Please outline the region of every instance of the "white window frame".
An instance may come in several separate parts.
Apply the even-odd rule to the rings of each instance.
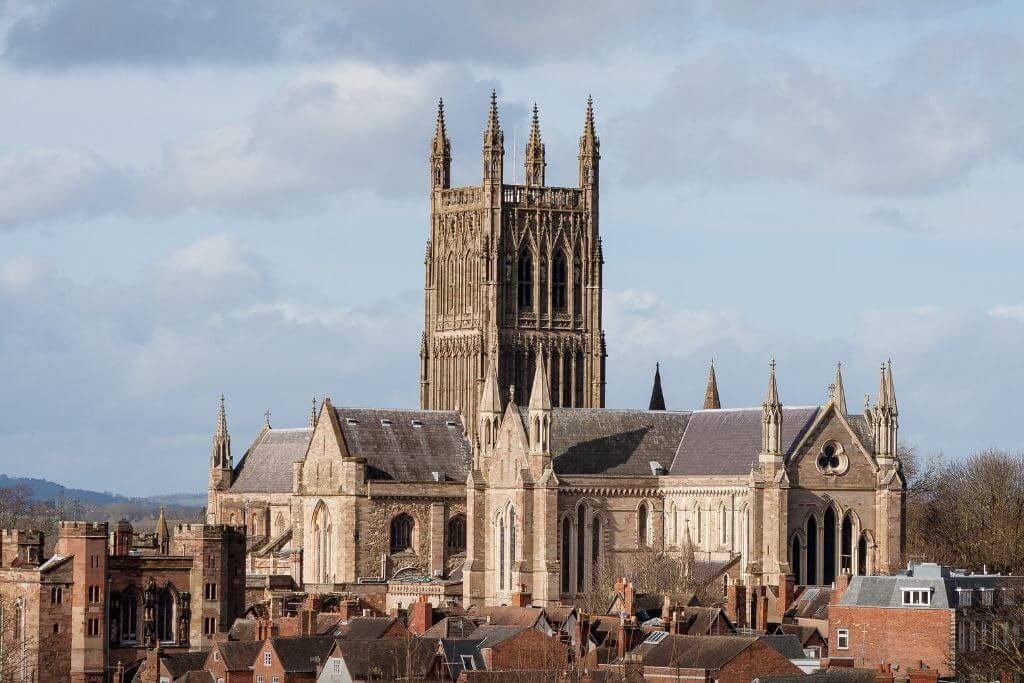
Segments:
[[[842,650],[849,650],[849,629],[845,628],[837,629],[837,649]]]
[[[463,670],[475,670],[475,661],[471,655],[461,654],[460,658]]]
[[[270,651],[264,652],[263,661],[265,667],[271,666],[272,662],[272,657]]]
[[[901,589],[901,598],[902,606],[907,607],[924,607],[932,605],[930,601],[932,592],[930,588],[916,587],[905,587]],[[914,601],[915,596],[920,601]]]

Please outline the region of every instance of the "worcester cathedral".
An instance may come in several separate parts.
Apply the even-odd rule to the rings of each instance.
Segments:
[[[515,592],[528,593],[535,605],[571,604],[609,567],[621,567],[644,552],[690,553],[724,581],[740,623],[756,628],[791,595],[793,585],[829,585],[839,573],[891,573],[901,565],[905,485],[896,454],[898,414],[891,364],[881,366],[877,397],[857,414],[848,410],[840,368],[831,380],[825,405],[784,406],[773,360],[762,379],[766,397],[760,407],[722,407],[713,367],[709,368],[705,402],[696,410],[667,410],[657,375],[649,409],[605,409],[606,342],[602,324],[602,253],[599,216],[600,148],[591,100],[587,101],[578,150],[578,185],[571,187],[549,186],[538,115],[534,106],[522,184],[504,182],[505,147],[496,98],[492,95],[483,138],[481,180],[476,186],[452,187],[450,145],[441,104],[429,155],[430,217],[424,272],[424,328],[420,343],[419,410],[335,406],[329,399],[315,405],[307,425],[280,429],[267,423],[240,457],[233,457],[223,398],[214,437],[209,484],[208,523],[246,526],[248,574],[286,576],[308,592],[337,592],[368,583],[385,584],[397,594],[409,586],[431,586],[470,605],[507,605]]]

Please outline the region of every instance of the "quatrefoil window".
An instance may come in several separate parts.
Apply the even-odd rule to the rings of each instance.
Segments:
[[[827,475],[839,475],[844,473],[848,466],[848,459],[844,452],[841,445],[833,441],[829,441],[823,445],[817,459],[817,466],[820,472]]]

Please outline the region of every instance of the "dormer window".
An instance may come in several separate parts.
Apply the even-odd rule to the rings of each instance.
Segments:
[[[391,427],[392,423],[393,422],[389,419],[382,419],[381,418],[380,423],[382,427]]]
[[[970,607],[973,601],[972,598],[973,591],[969,588],[957,588],[958,607]]]
[[[412,421],[411,419],[411,426],[414,428],[419,428],[423,425],[422,421],[417,419],[413,419]]]
[[[927,588],[902,588],[902,606],[930,606],[931,589]]]
[[[446,421],[446,426],[449,428],[453,428],[457,427],[457,423],[455,421],[449,420],[450,421]]]
[[[349,425],[353,426],[358,424],[358,420],[354,418],[348,417],[350,418],[346,418],[346,424]]]

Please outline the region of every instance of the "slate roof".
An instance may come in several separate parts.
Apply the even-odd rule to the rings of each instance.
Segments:
[[[174,653],[164,653],[161,658],[161,666],[166,668],[172,679],[180,677],[190,671],[202,669],[210,650],[202,651]]]
[[[803,590],[790,606],[786,613],[786,617],[824,620],[828,618],[828,608],[831,598],[832,586],[809,586]]]
[[[462,656],[472,657],[474,664],[474,670],[481,670],[486,667],[480,649],[481,640],[466,638],[448,638],[440,641],[451,680],[458,680],[463,670]]]
[[[719,669],[757,641],[758,636],[707,636],[667,635],[657,643],[643,642],[631,651],[630,655],[637,655],[646,666],[710,669]]]
[[[760,677],[755,680],[761,683],[873,683],[878,672],[874,669],[860,668],[832,667],[825,671],[819,671],[804,675],[797,675],[770,677]]]
[[[352,680],[396,680],[401,677],[420,678],[427,672],[435,654],[434,644],[424,640],[410,641],[403,639],[388,639],[384,640],[336,640],[322,658],[341,656]],[[413,667],[411,672],[405,671],[409,666]]]
[[[174,679],[174,683],[214,683],[214,678],[211,672],[204,670],[199,671],[195,670],[192,670]]]
[[[263,641],[226,641],[218,645],[225,668],[229,671],[245,671],[252,665],[263,646]]]
[[[669,474],[687,476],[723,475],[746,475],[757,461],[761,447],[762,431],[762,413],[760,408],[744,409],[726,409],[694,411],[691,415],[669,470]],[[784,454],[788,457],[790,451],[806,431],[817,414],[819,407],[784,407],[781,446]]]
[[[471,616],[489,619],[489,624],[496,626],[512,626],[526,628],[534,628],[544,616],[544,609],[537,607],[491,606],[472,609]]]
[[[423,638],[452,639],[463,639],[468,637],[479,625],[479,623],[470,618],[461,616],[449,616],[440,620],[422,634]]]
[[[242,493],[292,492],[292,463],[304,458],[312,432],[312,428],[296,428],[294,429],[266,429],[245,454],[235,469],[231,491]]]
[[[529,629],[528,627],[510,626],[503,626],[484,624],[477,627],[469,636],[472,639],[480,641],[479,645],[480,649],[483,649],[491,647]]]
[[[760,639],[788,659],[792,660],[805,658],[801,642],[797,636],[784,634],[777,634],[775,635],[761,635]]]
[[[230,641],[251,641],[255,639],[257,623],[254,619],[237,618],[233,623],[228,632],[228,637]]]
[[[380,639],[388,629],[392,627],[397,620],[393,617],[353,617],[345,624],[341,625],[340,631],[344,639],[351,640],[373,640]]]
[[[471,465],[471,450],[469,441],[464,432],[461,416],[456,411],[435,411],[336,407],[335,412],[350,455],[367,459],[367,479],[428,482],[434,480],[433,472],[442,472],[445,481],[465,481]],[[383,421],[390,421],[390,426],[384,426]]]
[[[292,636],[271,638],[271,643],[286,673],[316,672],[315,658],[322,662],[334,644],[336,638],[329,636]]]
[[[583,475],[652,476],[650,462],[657,462],[667,470],[684,431],[690,414],[681,412],[607,409],[553,408],[551,424],[551,449],[556,474]],[[520,408],[524,421],[528,411]]]
[[[1024,577],[991,575],[957,575],[932,577],[899,574],[894,576],[854,576],[839,602],[840,605],[853,606],[922,609],[946,609],[958,607],[957,589],[997,588],[1004,587],[1024,588]],[[924,588],[931,589],[930,606],[903,606],[902,601],[902,588]],[[977,604],[976,597],[973,604]]]

